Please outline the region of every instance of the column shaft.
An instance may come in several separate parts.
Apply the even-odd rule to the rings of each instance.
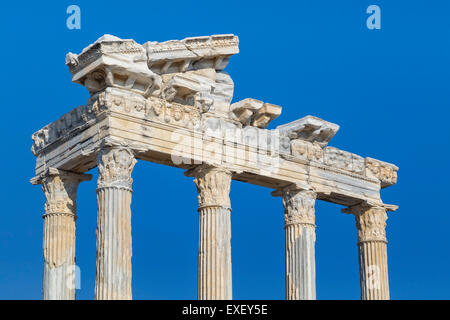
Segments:
[[[361,300],[387,300],[390,298],[389,293],[388,268],[387,261],[387,241],[385,232],[387,216],[385,208],[366,204],[359,205],[350,207],[343,212],[354,214],[358,233],[358,245],[360,276]]]
[[[95,292],[95,300],[127,300],[132,299],[131,283],[132,275],[131,263],[132,253],[131,218],[131,186],[132,182],[131,173],[136,162],[131,150],[118,148],[108,148],[101,151],[98,157],[99,179],[97,193],[97,205],[98,209],[97,224],[97,266]]]
[[[286,300],[316,300],[315,267],[315,217],[314,206],[316,197],[315,193],[308,191],[292,190],[283,192],[283,200],[285,208],[285,239],[286,260],[285,264],[286,274]]]
[[[231,253],[231,227],[230,212],[231,212],[229,195],[231,180],[231,172],[218,168],[202,165],[187,173],[188,176],[195,176],[195,182],[198,190],[199,208],[199,242],[198,265],[198,300],[232,300],[232,276]]]
[[[78,185],[82,181],[91,179],[91,175],[81,174],[64,171],[53,168],[49,168],[43,175],[32,179],[32,184],[41,184],[47,200],[45,206],[43,238],[44,265],[42,294],[44,300],[75,300],[76,284],[75,246],[76,228],[76,196]]]
[[[75,300],[75,237],[75,216],[70,214],[48,214],[44,216],[44,237],[43,241],[44,255],[43,293],[43,300]]]
[[[232,298],[231,243],[230,245],[231,235],[230,228],[231,224],[230,219],[230,210],[225,208],[211,207],[204,207],[199,210],[199,223],[200,233],[199,238],[198,271],[198,300],[208,300],[212,299],[219,300],[227,300]]]
[[[387,263],[387,246],[385,242],[370,241],[368,242],[361,242],[358,244],[359,254],[360,275],[361,297],[362,300],[389,300],[389,289]]]
[[[316,300],[315,271],[315,232],[313,229],[298,224],[287,226],[285,230],[286,234],[286,300]]]

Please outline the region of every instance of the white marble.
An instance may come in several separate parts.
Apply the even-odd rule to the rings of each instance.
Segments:
[[[232,300],[232,276],[231,253],[231,222],[230,215],[231,211],[229,195],[231,180],[231,172],[218,168],[207,166],[200,166],[186,173],[189,176],[193,176],[198,192],[199,207],[198,211],[199,215],[199,241],[198,264],[198,300]]]
[[[132,277],[132,268],[131,264],[132,250],[131,219],[131,189],[132,181],[131,174],[136,161],[132,152],[124,148],[112,148],[106,147],[98,154],[98,163],[99,175],[97,193],[97,205],[98,209],[97,226],[97,267],[95,289],[95,300],[128,300],[132,299],[131,281]]]
[[[315,206],[316,194],[311,191],[288,189],[282,191],[283,202],[285,210],[285,243],[286,293],[286,300],[316,300],[316,281],[315,258]]]
[[[76,222],[77,217],[76,206],[76,196],[79,183],[91,179],[91,175],[83,174],[79,174],[50,168],[40,176],[32,180],[32,184],[41,184],[47,200],[45,205],[43,242],[44,262],[43,285],[42,293],[44,300],[74,300],[76,292],[76,269],[75,254]]]
[[[396,209],[391,207],[373,206],[369,204],[362,204],[346,208],[343,212],[354,214],[358,233],[358,247],[360,276],[361,300],[389,300],[389,282],[388,275],[387,252],[386,224],[387,216],[386,211]]]
[[[98,166],[99,174],[97,197],[98,205],[96,299],[131,299],[131,175],[136,159],[163,164],[187,170],[195,179],[199,193],[199,299],[232,299],[230,231],[231,227],[229,190],[232,179],[276,190],[274,194],[283,195],[286,218],[286,299],[315,299],[315,250],[314,201],[318,199],[352,208],[363,205],[394,211],[396,206],[383,203],[380,190],[396,184],[398,167],[390,163],[359,155],[328,145],[339,129],[338,125],[313,116],[306,116],[274,128],[271,122],[281,115],[282,106],[252,98],[233,102],[234,82],[230,74],[225,70],[231,57],[239,52],[239,38],[231,33],[140,44],[133,40],[104,35],[77,54],[67,53],[66,62],[74,82],[86,87],[90,96],[85,104],[73,109],[34,133],[32,151],[36,158],[36,177],[32,182],[46,186],[48,167],[61,172],[82,173]],[[360,241],[361,279],[367,279],[372,267],[371,253],[377,253],[376,266],[380,267],[382,288],[380,292],[367,290],[367,280],[362,280],[363,299],[388,298],[386,250],[382,242]],[[66,212],[64,216],[47,215],[44,224],[45,252],[53,252],[54,242],[68,244],[68,248],[74,248],[75,213]],[[47,263],[44,278],[44,297],[74,297],[74,292],[64,289],[64,272]],[[67,248],[64,261],[72,265],[74,252]]]

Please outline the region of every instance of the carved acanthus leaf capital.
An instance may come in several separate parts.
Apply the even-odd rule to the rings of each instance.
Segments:
[[[231,207],[229,195],[232,175],[232,173],[225,169],[206,165],[202,165],[186,173],[187,176],[193,176],[195,177],[194,181],[197,187],[198,195],[199,207],[212,206],[218,206],[227,208]]]
[[[316,193],[312,191],[297,190],[288,189],[282,192],[283,203],[285,210],[285,226],[293,224],[301,224],[315,226],[315,207]]]
[[[53,168],[49,168],[41,175],[32,179],[30,183],[37,184],[41,184],[46,198],[45,211],[45,215],[54,214],[67,214],[76,216],[76,197],[78,186],[81,181],[90,180],[93,176],[85,174],[74,173]]]
[[[385,229],[387,217],[386,208],[382,206],[373,206],[367,203],[363,203],[355,206],[349,207],[345,212],[354,214],[355,218],[356,225],[358,232],[358,242],[377,241],[387,242]]]
[[[98,188],[111,187],[117,187],[131,189],[132,181],[131,174],[136,163],[137,162],[132,151],[126,148],[118,147],[108,147],[102,149],[97,156],[98,170],[99,174],[98,183]]]

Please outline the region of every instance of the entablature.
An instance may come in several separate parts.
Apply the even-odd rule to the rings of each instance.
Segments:
[[[364,200],[380,202],[380,189],[396,183],[398,167],[372,158],[367,158],[327,145],[340,127],[317,117],[307,116],[273,129],[267,129],[270,122],[281,114],[281,106],[250,98],[231,104],[234,85],[229,75],[223,71],[230,56],[238,52],[238,38],[233,35],[220,35],[192,38],[161,43],[149,42],[142,46],[133,41],[105,35],[77,55],[69,53],[66,59],[74,81],[86,86],[91,95],[86,104],[76,108],[33,134],[33,154],[37,156],[36,175],[40,174],[50,167],[69,171],[82,172],[96,166],[95,155],[105,143],[123,145],[133,150],[138,158],[186,169],[202,163],[224,166],[234,173],[234,179],[277,189],[294,183],[308,185],[318,193],[318,198],[350,206]]]

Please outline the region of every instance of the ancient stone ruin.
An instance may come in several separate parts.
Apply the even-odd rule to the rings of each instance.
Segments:
[[[75,299],[74,276],[75,252],[76,195],[79,182],[92,179],[87,171],[97,166],[99,175],[97,193],[97,267],[95,291],[95,299],[131,299],[131,204],[133,167],[138,160],[154,162],[184,169],[186,176],[193,177],[198,191],[199,209],[198,299],[232,299],[230,198],[229,193],[232,179],[266,187],[273,190],[272,195],[282,197],[284,206],[286,245],[286,299],[315,299],[315,200],[322,200],[345,206],[344,212],[354,215],[358,234],[361,299],[389,299],[386,228],[387,211],[395,211],[397,206],[382,203],[380,190],[396,183],[398,169],[395,165],[328,146],[340,126],[309,115],[269,130],[270,122],[281,114],[281,106],[251,98],[232,103],[234,83],[225,69],[231,56],[239,52],[238,36],[226,34],[138,44],[134,40],[105,35],[78,54],[68,53],[66,59],[73,81],[86,87],[91,94],[86,104],[73,109],[33,134],[32,152],[36,157],[36,175],[30,182],[41,185],[46,197],[44,220],[44,262],[43,299]]]

